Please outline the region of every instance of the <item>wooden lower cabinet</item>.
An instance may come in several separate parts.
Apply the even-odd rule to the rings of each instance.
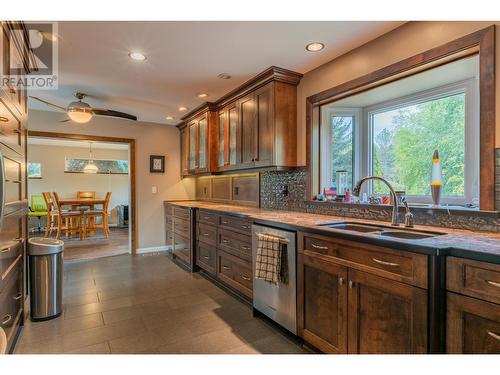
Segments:
[[[348,294],[348,353],[371,354],[408,354],[427,353],[428,340],[427,327],[427,291],[422,289],[382,278],[365,272],[349,269]]]
[[[428,333],[427,290],[388,279],[355,269],[335,262],[322,255],[311,253],[306,251],[298,254],[298,333],[307,343],[326,353],[396,354],[428,353]]]
[[[451,292],[447,292],[447,328],[446,345],[447,353],[454,354],[500,354],[500,305],[461,295]]]
[[[307,342],[326,353],[347,353],[347,267],[341,266],[334,263],[320,260],[313,256],[299,254],[299,278],[300,282],[298,290],[299,301],[301,298],[303,303],[299,303],[298,327],[299,335]]]
[[[248,298],[252,299],[253,295],[252,272],[252,268],[251,263],[243,260],[235,256],[220,250],[217,250],[217,279]]]

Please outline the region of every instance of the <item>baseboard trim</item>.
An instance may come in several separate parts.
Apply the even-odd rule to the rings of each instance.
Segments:
[[[168,251],[170,250],[170,246],[164,245],[160,246],[143,248],[140,248],[136,249],[136,254],[140,254],[158,252],[163,252]]]

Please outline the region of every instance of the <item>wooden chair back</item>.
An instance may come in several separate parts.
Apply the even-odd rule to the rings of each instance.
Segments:
[[[42,192],[42,195],[44,199],[47,206],[47,210],[50,212],[55,207],[55,203],[51,193],[49,192]]]
[[[53,192],[53,194],[55,202],[57,208],[60,212],[61,214],[62,212],[62,208],[60,204],[59,197],[58,193],[57,192]]]
[[[96,192],[94,191],[78,191],[77,194],[77,198],[95,198],[96,196]]]
[[[103,212],[106,214],[108,212],[109,204],[112,193],[113,192],[107,192],[105,197],[105,201],[103,207]]]

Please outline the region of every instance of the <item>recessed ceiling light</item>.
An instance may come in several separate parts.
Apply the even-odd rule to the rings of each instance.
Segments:
[[[217,76],[217,77],[221,79],[229,79],[232,77],[228,74],[226,73],[222,73]]]
[[[306,45],[306,50],[310,52],[318,52],[322,50],[325,46],[323,43],[317,42],[313,42]]]
[[[183,106],[182,106],[177,109],[182,112],[189,110],[188,109],[188,108]]]
[[[166,116],[165,119],[168,120],[172,120],[175,118],[172,116]]]
[[[127,55],[132,59],[138,61],[144,61],[148,58],[145,55],[139,52],[135,51],[136,52],[131,52]]]
[[[199,98],[205,98],[209,96],[207,93],[199,93],[195,95]]]

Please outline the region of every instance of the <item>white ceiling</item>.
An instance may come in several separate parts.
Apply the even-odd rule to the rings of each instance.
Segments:
[[[348,108],[365,107],[406,96],[434,88],[461,81],[479,76],[479,57],[477,54],[470,57],[461,59],[393,82],[337,101],[329,104],[324,107],[336,107]]]
[[[90,94],[86,101],[93,106],[127,112],[138,116],[140,121],[168,124],[176,124],[183,114],[177,110],[180,105],[193,109],[206,100],[213,101],[258,73],[273,65],[303,73],[307,72],[403,24],[403,22],[385,21],[381,22],[355,21],[308,22],[192,22],[59,22],[59,90],[32,91],[31,94],[64,106],[73,100],[72,92],[80,91]],[[325,44],[325,49],[317,54],[305,51],[305,44],[317,40]],[[132,50],[140,51],[148,57],[144,62],[133,61],[127,55]],[[48,110],[45,105],[30,100],[30,108]],[[211,96],[205,100],[195,97],[197,92],[207,92]],[[233,79],[223,80],[216,77],[221,73],[229,73]],[[175,121],[164,120],[167,115],[175,116]]]
[[[65,147],[84,148],[89,149],[89,141],[80,141],[61,139],[52,138],[36,137],[28,137],[28,144],[33,145],[45,145],[53,147]],[[123,150],[128,150],[128,144],[120,143],[92,142],[92,148],[95,149]]]

